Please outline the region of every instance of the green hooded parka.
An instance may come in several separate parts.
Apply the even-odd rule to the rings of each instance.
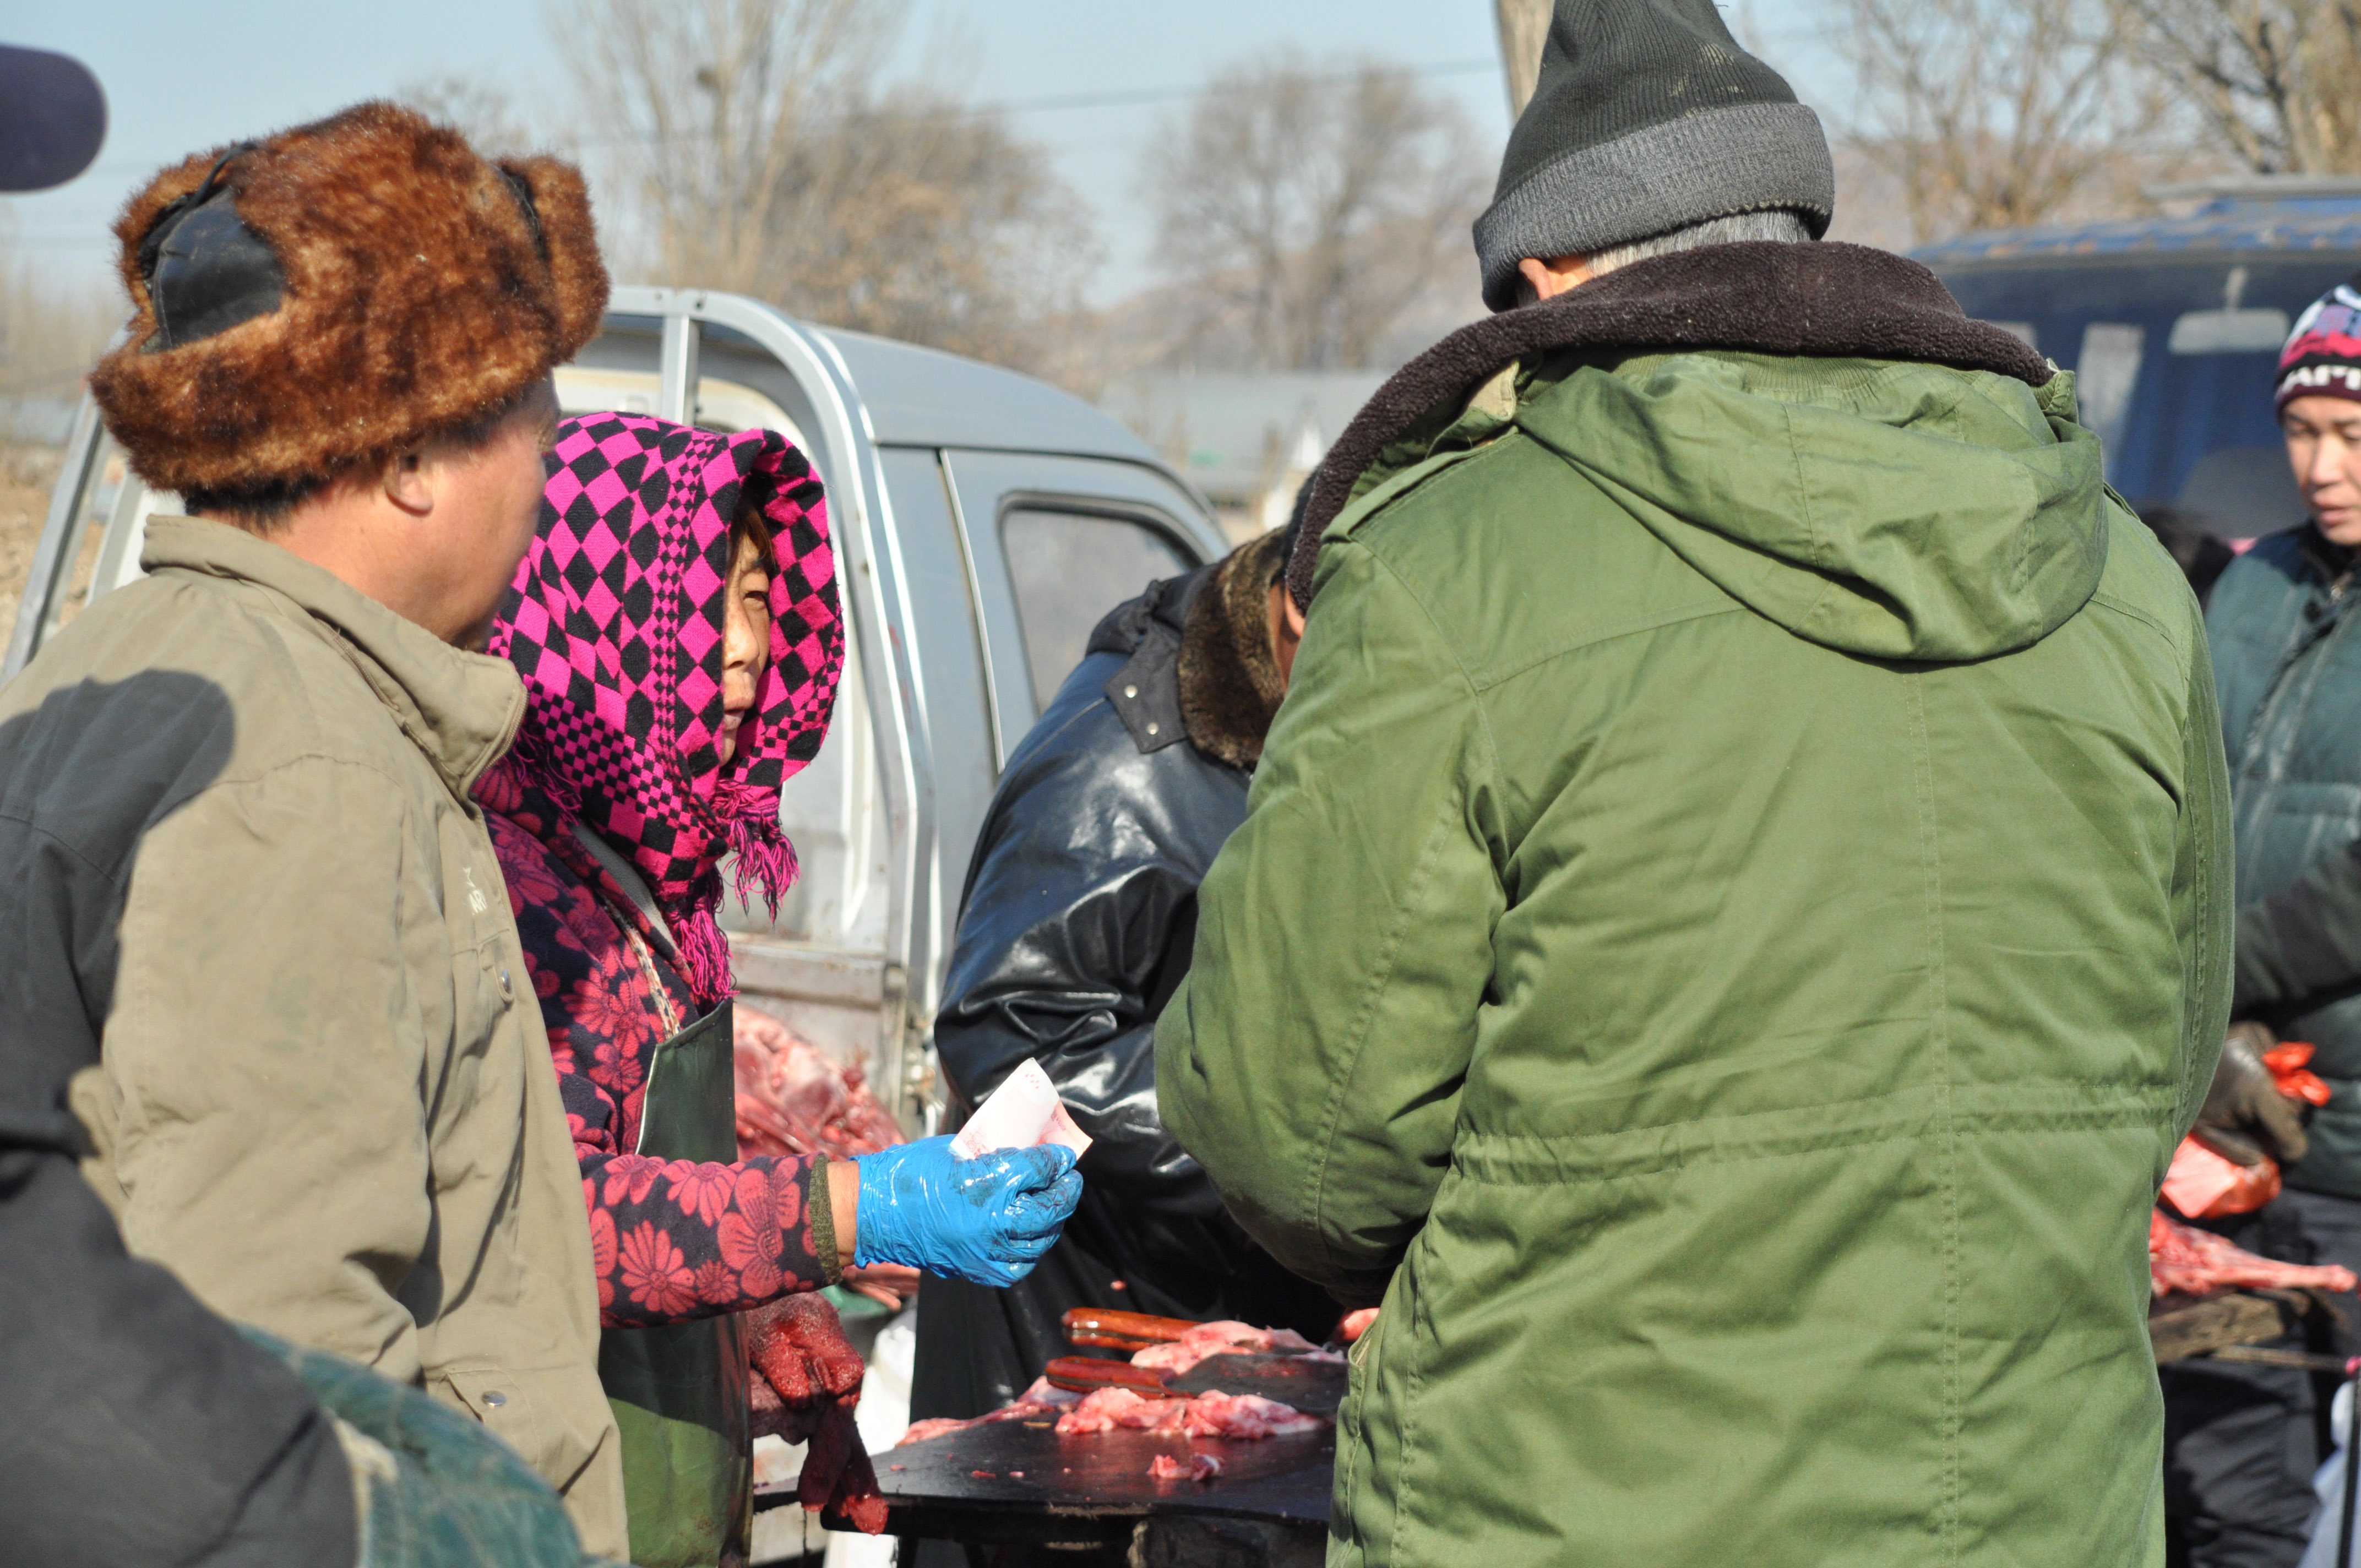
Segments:
[[[1205,880],[1193,964],[1158,1033],[1161,1113],[1249,1231],[1287,1265],[1383,1315],[1357,1346],[1339,1432],[1331,1563],[1837,1565],[2161,1563],[2160,1403],[2146,1329],[2147,1212],[2210,1075],[2228,1003],[2228,830],[2220,730],[2199,609],[2173,563],[2109,491],[2064,375],[2037,390],[2005,375],[1900,360],[1703,350],[1531,355],[1388,450],[1325,533],[1309,627],[1241,828]]]

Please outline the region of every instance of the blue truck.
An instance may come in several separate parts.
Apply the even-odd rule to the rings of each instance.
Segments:
[[[2224,539],[2249,538],[2291,527],[2304,518],[2272,410],[2276,358],[2296,315],[2325,291],[2361,273],[2361,179],[2279,175],[2223,180],[2157,193],[2195,207],[2181,215],[2091,225],[1973,233],[1913,253],[1941,278],[1969,314],[2007,326],[2063,368],[2075,371],[2084,422],[2103,437],[2109,482],[2142,512],[2170,505]]]

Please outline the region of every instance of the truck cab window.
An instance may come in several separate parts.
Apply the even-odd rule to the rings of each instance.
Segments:
[[[1077,511],[1015,509],[1003,517],[1002,539],[1018,613],[1036,712],[1045,709],[1064,679],[1083,658],[1091,631],[1108,610],[1140,593],[1149,581],[1179,576],[1189,569],[1183,556],[1159,532],[1132,519]]]

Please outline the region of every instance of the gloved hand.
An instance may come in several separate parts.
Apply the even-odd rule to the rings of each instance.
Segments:
[[[879,1534],[886,1521],[886,1505],[859,1434],[855,1418],[865,1366],[843,1333],[840,1318],[826,1298],[811,1292],[786,1297],[746,1315],[752,1436],[775,1435],[791,1443],[808,1443],[798,1486],[798,1500],[807,1511],[829,1511],[848,1519],[867,1533]]]
[[[938,1136],[856,1157],[861,1176],[855,1264],[897,1263],[988,1287],[1004,1287],[1024,1277],[1054,1243],[1083,1190],[1072,1150],[1054,1145],[1001,1151],[965,1162],[952,1156],[950,1136]]]
[[[787,1296],[743,1315],[750,1367],[754,1435],[776,1435],[791,1444],[807,1442],[837,1399],[857,1400],[866,1365],[844,1335],[840,1316],[827,1298],[815,1292]]]
[[[2252,1021],[2234,1025],[2228,1033],[2212,1083],[2192,1131],[2203,1144],[2239,1165],[2253,1167],[2270,1155],[2286,1166],[2302,1158],[2309,1146],[2298,1103],[2279,1091],[2275,1078],[2261,1058],[2278,1042],[2271,1029]]]

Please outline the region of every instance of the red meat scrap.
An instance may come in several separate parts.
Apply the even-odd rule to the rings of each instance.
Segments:
[[[2152,1210],[2149,1240],[2152,1294],[2158,1298],[2175,1291],[2194,1296],[2229,1288],[2311,1288],[2347,1294],[2357,1288],[2355,1273],[2340,1266],[2307,1266],[2281,1263],[2244,1251],[2218,1235],[2173,1221],[2159,1211]]]
[[[1316,1430],[1327,1424],[1323,1419],[1301,1412],[1283,1403],[1251,1395],[1229,1396],[1215,1389],[1189,1399],[1181,1429],[1191,1436],[1220,1437],[1236,1441],[1256,1441],[1288,1432]]]
[[[1317,1348],[1291,1329],[1262,1329],[1238,1321],[1218,1321],[1194,1325],[1175,1341],[1150,1345],[1136,1353],[1131,1359],[1133,1365],[1160,1371],[1172,1377],[1184,1374],[1207,1356],[1226,1354],[1303,1354]]]
[[[1059,1418],[1056,1429],[1060,1436],[1087,1435],[1124,1429],[1179,1433],[1187,1416],[1190,1400],[1145,1398],[1129,1388],[1117,1387],[1096,1389]]]
[[[1014,1420],[1052,1418],[1082,1402],[1083,1396],[1050,1386],[1046,1377],[1038,1379],[1011,1404],[980,1417],[969,1419],[930,1418],[914,1422],[895,1446],[905,1446],[983,1424]]]
[[[1152,1462],[1148,1473],[1151,1478],[1161,1481],[1177,1481],[1205,1482],[1218,1476],[1223,1471],[1222,1460],[1212,1454],[1193,1452],[1184,1459],[1176,1454],[1159,1453]]]
[[[1281,1433],[1319,1429],[1328,1423],[1284,1404],[1252,1395],[1233,1396],[1212,1390],[1191,1398],[1145,1398],[1128,1388],[1114,1387],[1096,1390],[1059,1418],[1057,1431],[1063,1436],[1089,1435],[1122,1429],[1254,1442]]]

